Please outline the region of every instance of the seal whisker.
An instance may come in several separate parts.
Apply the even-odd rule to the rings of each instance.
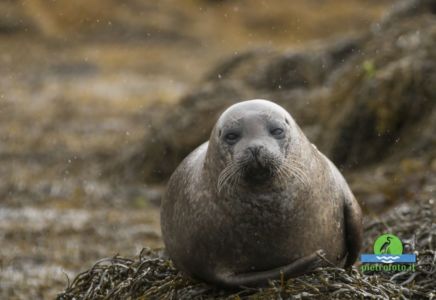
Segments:
[[[305,183],[307,183],[309,179],[308,178],[307,173],[307,169],[306,165],[305,165],[296,159],[295,156],[291,155],[289,155],[284,165],[286,166],[284,167],[290,168],[292,172],[296,172],[301,176]]]
[[[286,164],[285,167],[290,169],[293,172],[297,173],[306,180],[308,179],[308,178],[304,169],[302,168],[297,164]]]
[[[222,172],[220,174],[218,178],[218,181],[217,186],[218,192],[221,192],[222,188],[231,175],[235,167],[235,165],[232,161],[230,164],[226,166]]]
[[[279,182],[279,186],[281,187],[285,187],[287,184],[285,171],[279,166],[275,166],[276,171],[278,180]]]
[[[306,168],[306,165],[304,164],[299,160],[292,155],[287,157],[287,164],[292,163],[299,166],[301,168]]]
[[[308,181],[309,179],[307,173],[308,175],[308,171],[306,167],[307,166],[305,166],[301,164],[292,162],[289,162],[286,164],[288,168],[292,169],[292,171],[297,172],[298,172],[300,176],[302,176],[304,180]]]
[[[294,177],[299,181],[305,186],[309,185],[308,184],[308,178],[304,172],[304,171],[300,169],[294,165],[290,166],[289,164],[285,164],[284,163],[283,168],[287,173],[290,176]]]
[[[229,191],[234,190],[234,187],[238,184],[239,180],[242,175],[241,172],[241,168],[243,167],[244,161],[243,159],[242,162],[237,162],[236,164],[233,160],[228,164],[220,174],[218,180],[217,187],[219,194],[223,190],[223,186],[226,187],[226,192],[229,193]]]
[[[220,193],[223,187],[229,188],[227,187],[230,187],[226,184],[229,183],[231,178],[232,178],[234,171],[235,170],[230,170],[225,176],[224,175],[222,179],[218,184],[218,190]]]

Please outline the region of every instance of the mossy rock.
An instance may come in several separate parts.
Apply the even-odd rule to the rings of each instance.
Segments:
[[[132,152],[116,161],[113,168],[116,174],[127,174],[129,179],[150,181],[165,181],[183,158],[199,145],[208,139],[211,128],[222,111],[231,104],[246,99],[263,98],[273,100],[287,109],[311,140],[339,166],[352,168],[362,166],[388,158],[394,153],[402,157],[434,154],[435,137],[434,130],[436,122],[435,108],[436,95],[436,20],[433,9],[435,1],[410,2],[409,6],[403,5],[359,37],[315,44],[308,49],[283,53],[267,49],[254,50],[237,55],[213,68],[202,82],[176,104],[163,110],[151,118],[152,127],[146,132],[143,142]]]

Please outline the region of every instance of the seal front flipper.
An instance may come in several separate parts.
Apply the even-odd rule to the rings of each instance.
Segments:
[[[270,270],[264,271],[246,273],[229,275],[218,274],[213,281],[222,286],[230,288],[244,287],[256,287],[264,285],[267,285],[269,280],[281,279],[281,273],[285,278],[296,277],[314,270],[319,267],[323,266],[325,253],[323,250],[319,250],[309,255],[301,258],[288,265]]]
[[[362,244],[363,237],[362,214],[360,207],[357,201],[351,193],[345,198],[344,205],[344,212],[345,234],[346,247],[348,252],[346,261],[344,267],[347,268],[353,265],[358,257]]]

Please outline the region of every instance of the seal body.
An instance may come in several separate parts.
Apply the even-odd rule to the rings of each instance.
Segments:
[[[262,100],[251,100],[238,103],[227,109],[220,117],[212,131],[209,141],[201,145],[184,160],[170,178],[161,209],[161,223],[163,238],[167,251],[177,268],[194,277],[223,286],[257,286],[265,284],[271,279],[279,278],[281,273],[288,277],[303,274],[323,265],[331,264],[342,267],[352,265],[357,258],[362,239],[361,210],[343,177],[334,165],[310,143],[288,112],[273,102]]]

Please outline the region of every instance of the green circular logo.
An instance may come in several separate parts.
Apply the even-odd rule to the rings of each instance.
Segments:
[[[390,234],[383,234],[377,238],[374,244],[374,254],[378,255],[383,254],[401,255],[403,251],[403,246],[401,241],[397,236]]]

